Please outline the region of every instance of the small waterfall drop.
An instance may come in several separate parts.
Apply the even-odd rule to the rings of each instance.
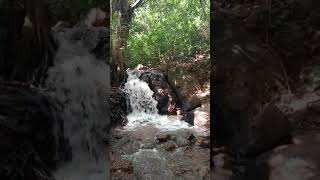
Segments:
[[[105,62],[97,60],[82,43],[81,41],[75,42],[69,40],[64,36],[57,35],[60,41],[60,46],[55,59],[55,65],[49,69],[47,82],[48,93],[58,101],[61,106],[61,114],[64,120],[64,129],[65,135],[69,142],[72,149],[72,160],[68,162],[63,162],[58,168],[54,175],[57,180],[105,180],[109,178],[107,148],[104,142],[108,137],[108,111],[107,102],[110,72],[109,66]]]
[[[163,115],[159,115],[157,107],[158,102],[153,97],[154,92],[150,88],[146,82],[140,80],[139,77],[141,72],[138,70],[127,70],[128,78],[123,90],[125,92],[129,95],[130,105],[132,109],[132,113],[127,116],[128,120],[128,124],[124,128],[130,130],[139,127],[147,125],[153,125],[158,128],[164,131],[169,130],[167,131],[183,128],[188,128],[189,124],[183,121],[181,121],[176,117],[170,117]]]

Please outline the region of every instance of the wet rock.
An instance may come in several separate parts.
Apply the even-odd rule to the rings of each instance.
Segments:
[[[213,159],[215,169],[216,168],[220,168],[227,169],[231,170],[233,166],[233,161],[231,157],[229,155],[221,153],[222,154],[218,154],[212,157]]]
[[[173,141],[169,141],[161,145],[161,149],[162,148],[167,151],[173,151],[176,147],[176,143]]]
[[[186,111],[190,111],[196,108],[201,106],[201,102],[200,98],[196,95],[192,95],[188,102],[190,102],[187,104],[189,104],[187,109],[186,110]]]
[[[113,180],[134,180],[133,169],[133,165],[131,161],[125,160],[116,160],[112,162],[111,169],[110,169],[112,177]]]
[[[231,176],[232,176],[232,172],[231,170],[227,170],[219,168],[212,168],[210,174],[210,176],[211,180],[230,180]]]
[[[152,142],[146,142],[140,145],[140,149],[152,149],[156,147],[156,144]]]
[[[25,87],[18,87],[4,86],[0,85],[0,168],[0,176],[4,179],[16,180],[25,178],[28,179],[43,180],[52,177],[51,170],[56,167],[57,163],[64,160],[70,159],[70,148],[68,143],[64,136],[63,129],[63,123],[61,118],[57,112],[57,105],[55,101],[39,92],[38,90]]]
[[[202,167],[204,168],[200,168],[199,171],[200,176],[204,178],[202,179],[209,179],[210,175],[210,167]]]
[[[204,105],[184,114],[181,120],[182,120],[189,123],[190,125],[208,129],[210,128],[210,104],[204,104]]]
[[[199,127],[209,129],[210,127],[210,104],[206,104],[201,107],[197,108],[191,112],[194,114],[194,125]]]
[[[320,125],[320,123],[318,119],[320,113],[314,110],[310,110],[310,108],[304,108],[301,110],[293,112],[295,113],[290,114],[289,118],[292,120],[292,127],[293,129],[301,131],[301,130],[306,131],[311,131],[315,129],[319,129]]]
[[[156,135],[156,140],[160,143],[166,142],[172,138],[172,135],[171,135],[167,133],[164,133]]]
[[[213,106],[212,112],[215,119],[215,137],[218,145],[230,145],[237,149],[247,143],[250,138],[251,124],[253,118],[265,102],[269,102],[278,88],[274,80],[270,75],[270,72],[275,73],[281,73],[280,64],[281,60],[260,45],[257,41],[242,25],[242,21],[232,18],[225,14],[216,12],[215,17],[216,28],[214,32],[214,37],[222,37],[216,39],[217,48],[216,51],[216,56],[219,60],[216,65],[215,79],[215,85],[213,90],[212,99],[215,99]],[[267,87],[273,87],[272,90]]]
[[[158,101],[157,108],[159,112],[159,114],[174,114],[176,113],[177,103],[177,98],[175,94],[168,83],[166,78],[162,72],[156,71],[143,71],[142,73],[141,71],[140,79],[148,84],[150,88],[154,93],[154,99]]]
[[[111,112],[110,113],[110,118],[111,126],[113,127],[118,126],[122,126],[126,125],[127,121],[126,115],[130,112],[130,109],[129,100],[126,94],[127,93],[125,93],[119,89],[115,88],[116,89],[112,89],[109,96],[110,108]]]
[[[133,161],[134,170],[134,174],[137,179],[173,179],[174,175],[171,171],[169,167],[167,162],[163,160],[158,151],[154,149],[155,150],[140,150],[134,154],[127,157],[125,158],[130,159],[134,160]]]
[[[209,149],[203,149],[198,147],[192,146],[186,146],[188,147],[179,148],[176,150],[174,154],[168,157],[170,166],[172,170],[176,175],[182,179],[209,179]],[[180,172],[179,175],[176,173]]]
[[[122,172],[133,173],[133,166],[132,161],[126,160],[117,160],[113,162],[112,161],[111,170],[113,172]]]
[[[265,177],[269,177],[270,180],[291,179],[295,180],[320,179],[319,171],[320,159],[319,153],[320,147],[318,143],[313,142],[300,145],[289,145],[283,148],[275,149],[270,152],[260,156],[257,158],[256,162],[250,165],[247,170],[247,174],[248,180],[261,179],[265,179]]]
[[[176,94],[179,101],[178,103],[181,108],[181,110],[185,112],[190,111],[197,107],[201,105],[201,100],[194,94],[197,90],[196,87],[199,86],[198,81],[198,79],[192,75],[183,67],[175,67],[174,69],[170,69],[167,73],[169,86],[170,85],[171,86]]]
[[[180,119],[188,123],[193,126],[194,126],[194,115],[192,111],[190,112],[188,112],[184,113],[182,118]]]
[[[135,132],[123,131],[128,141],[124,141],[124,136],[123,138],[112,143],[114,146],[111,151],[125,159],[133,162],[133,168],[135,179],[176,179],[178,180],[209,179],[208,175],[209,161],[209,149],[196,146],[190,141],[196,141],[192,131],[188,130],[178,130],[178,132],[158,132],[160,131],[145,132],[141,131],[149,131],[144,127]],[[179,139],[185,139],[187,144],[192,144],[184,147],[179,147],[177,141],[182,141]],[[137,148],[127,145],[132,143],[139,140],[140,148]],[[152,146],[146,148],[148,139],[154,142],[154,149],[150,149]],[[159,144],[157,137],[163,141]]]
[[[175,169],[174,173],[177,177],[178,176],[182,177],[189,173],[191,170],[186,168],[180,168],[176,170]]]
[[[195,143],[195,139],[196,139],[193,133],[188,130],[178,130],[174,132],[174,136],[176,137],[176,142],[179,147],[183,147],[194,144]]]
[[[193,148],[190,146],[186,146],[184,150],[184,154],[185,156],[189,156],[189,157],[193,155]]]
[[[116,139],[122,139],[123,137],[123,135],[119,133],[117,134],[118,133],[113,133],[112,136]]]
[[[197,136],[196,139],[195,145],[205,148],[209,148],[210,146],[210,137],[208,136]]]
[[[318,144],[319,142],[320,144],[320,132],[314,131],[305,131],[307,132],[297,134],[292,136],[292,142],[297,145],[303,145],[307,144],[306,145],[314,143]]]
[[[290,142],[290,135],[291,127],[290,123],[287,118],[277,107],[273,105],[269,105],[259,114],[255,120],[253,127],[252,138],[251,136],[251,141],[248,148],[245,153],[249,155],[258,154],[268,150],[272,149],[281,144]]]

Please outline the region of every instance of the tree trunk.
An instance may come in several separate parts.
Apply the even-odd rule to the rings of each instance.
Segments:
[[[40,0],[24,0],[24,7],[15,6],[9,3],[0,6],[0,12],[1,16],[0,21],[0,78],[4,81],[17,81],[23,83],[43,84],[48,67],[53,64],[53,57],[57,48],[50,31],[49,18],[43,2]],[[30,22],[28,23],[24,22],[26,17]]]
[[[113,56],[114,69],[115,73],[114,81],[113,85],[115,86],[119,86],[124,82],[126,78],[126,74],[125,71],[127,67],[128,58],[127,55],[127,46],[129,34],[130,25],[133,17],[134,11],[137,8],[143,4],[145,2],[142,0],[137,0],[134,4],[132,8],[127,0],[119,0],[115,6],[116,6],[116,10],[119,14],[119,25],[116,31],[116,40],[115,45],[112,52]]]
[[[113,58],[115,66],[115,86],[120,86],[125,80],[125,71],[127,67],[127,56],[126,51],[129,32],[129,25],[131,21],[131,19],[128,13],[129,5],[127,0],[120,0],[118,6],[119,4],[119,25],[116,31],[116,40],[113,53]]]

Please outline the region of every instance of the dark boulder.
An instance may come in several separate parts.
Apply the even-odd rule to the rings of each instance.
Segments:
[[[291,127],[290,123],[286,116],[274,105],[269,105],[260,112],[254,120],[252,127],[252,131],[250,139],[248,146],[243,153],[248,156],[254,156],[272,149],[282,144],[290,143],[291,139],[290,131]]]
[[[187,102],[188,104],[186,110],[186,111],[190,111],[193,110],[198,107],[201,107],[201,99],[196,95],[192,95],[188,102]]]
[[[216,138],[218,144],[227,145],[231,145],[238,149],[249,141],[251,124],[254,118],[265,103],[270,102],[274,94],[278,92],[279,88],[276,83],[274,74],[282,74],[281,65],[281,60],[273,53],[259,44],[258,40],[253,37],[243,28],[238,20],[231,18],[224,14],[217,12],[215,16],[215,23],[214,36],[217,37],[215,41],[216,45],[215,54],[215,71],[212,75],[214,79],[214,82],[211,111],[215,118],[213,122],[215,125],[214,129]]]
[[[202,100],[194,93],[198,91],[197,87],[199,87],[199,81],[198,77],[194,74],[191,72],[194,72],[190,70],[185,67],[173,66],[172,69],[166,70],[166,74],[168,78],[168,83],[176,95],[178,99],[178,106],[180,107],[182,111],[187,112],[192,110],[196,108],[197,107],[201,106],[202,102]],[[198,76],[202,77],[202,74]]]
[[[265,180],[272,179],[270,180],[291,179],[303,180],[306,179],[314,180],[320,178],[319,173],[320,158],[319,151],[320,151],[319,140],[315,137],[319,137],[319,133],[312,133],[301,138],[300,140],[305,140],[305,142],[298,144],[293,144],[286,146],[282,146],[275,149],[260,156],[255,160],[248,164],[246,168],[245,179],[248,180],[254,180],[258,179]]]
[[[186,112],[181,119],[187,122],[192,125],[203,128],[208,129],[210,128],[210,104],[205,104],[200,107],[196,108],[191,111]]]
[[[51,169],[55,168],[58,162],[70,158],[70,149],[67,141],[64,137],[62,120],[56,112],[56,107],[54,101],[37,90],[19,86],[17,87],[0,85],[0,160],[0,178],[11,180],[32,179],[37,180],[52,179],[50,171]]]
[[[194,126],[194,115],[192,111],[190,111],[185,113],[184,112],[182,119],[184,121],[188,123],[193,126]]]
[[[140,77],[141,80],[146,82],[154,93],[154,97],[158,102],[157,108],[158,108],[160,114],[174,114],[176,113],[177,103],[178,100],[175,94],[168,83],[166,78],[164,74],[162,72],[156,71],[152,70],[154,71],[142,71]]]
[[[126,115],[131,111],[129,103],[129,99],[126,93],[121,90],[117,88],[113,88],[115,89],[112,89],[109,97],[110,107],[111,107],[110,110],[111,110],[110,115],[111,127],[113,127],[121,125],[123,126],[126,125],[128,120],[127,121]]]

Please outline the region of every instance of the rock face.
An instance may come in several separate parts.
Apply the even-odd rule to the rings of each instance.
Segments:
[[[210,128],[210,105],[208,104],[206,104],[201,107],[194,109],[192,112],[194,116],[194,125],[200,127],[208,129]]]
[[[110,115],[111,127],[114,127],[120,125],[124,126],[127,122],[127,120],[126,116],[130,111],[130,110],[129,100],[126,94],[122,91],[118,89],[112,89],[109,97],[110,101],[110,105],[111,109]]]
[[[302,65],[309,61],[313,61],[315,57],[317,57],[319,53],[319,47],[318,23],[320,19],[319,13],[320,3],[313,0],[288,0],[272,2],[270,9],[265,1],[252,1],[248,3],[242,3],[239,1],[232,1],[225,2],[218,0],[214,7],[224,8],[224,11],[228,12],[227,16],[236,19],[249,31],[260,39],[269,43],[283,58],[283,62],[289,75],[292,79],[292,82],[296,82],[299,79],[297,75],[302,68]],[[266,30],[268,30],[268,35],[266,35]],[[269,23],[269,17],[271,18]]]
[[[210,104],[206,103],[208,104],[204,104],[200,107],[196,108],[191,111],[185,113],[182,119],[183,120],[189,123],[189,124],[194,125],[201,128],[209,129],[210,127]]]
[[[111,140],[111,157],[114,158],[112,166],[112,179],[170,179],[185,180],[202,179],[206,180],[210,179],[209,174],[209,147],[208,149],[209,132],[205,133],[195,132],[190,129],[181,129],[174,131],[168,131],[164,132],[154,127],[146,125],[138,131],[123,131],[119,129],[114,130]],[[130,173],[133,169],[133,174]]]
[[[173,83],[176,79],[169,80],[169,77],[165,73],[160,70],[148,70],[148,68],[141,65],[137,69],[132,71],[139,77],[139,79],[147,83],[150,88],[154,93],[153,95],[154,99],[158,102],[157,107],[159,114],[177,114],[177,110],[178,111],[182,110],[184,112],[188,112],[186,117],[183,119],[193,125],[193,115],[189,116],[192,110],[198,107],[201,107],[202,101],[198,96],[194,94],[195,89],[192,86],[195,84],[191,85],[183,84],[184,90],[181,90],[178,85]],[[196,78],[192,80],[197,81]],[[191,90],[193,92],[190,94]]]
[[[146,82],[154,93],[154,97],[158,102],[157,109],[159,110],[159,114],[174,114],[176,113],[177,103],[177,98],[176,96],[169,85],[166,78],[162,72],[154,71],[142,71],[140,78],[141,80]]]
[[[114,161],[111,166],[111,170],[110,170],[112,173],[112,179],[117,180],[129,180],[134,179],[133,174],[133,166],[132,161],[124,160],[116,160],[118,161]]]
[[[192,110],[197,107],[201,106],[201,100],[194,94],[197,90],[197,88],[195,88],[199,86],[199,80],[195,77],[188,71],[180,67],[175,67],[174,69],[170,70],[167,72],[168,80],[169,85],[171,86],[176,94],[178,99],[179,99],[179,105],[182,110],[186,112]]]
[[[310,144],[301,146],[290,145],[286,148],[270,150],[282,144],[287,144],[290,133],[290,125],[285,115],[272,105],[264,107],[268,103],[272,102],[277,91],[295,93],[300,82],[306,84],[299,75],[302,68],[311,61],[317,61],[319,56],[319,41],[313,41],[319,38],[317,25],[319,21],[319,3],[314,1],[287,0],[283,1],[272,2],[270,6],[264,1],[254,1],[243,3],[239,1],[215,1],[214,20],[215,27],[213,31],[215,39],[215,65],[214,84],[212,110],[215,136],[219,144],[231,146],[237,152],[236,165],[245,164],[245,175],[241,177],[235,175],[235,179],[244,179],[248,180],[261,179],[319,179],[318,174],[314,164],[318,164],[318,158],[314,153],[319,147]],[[308,107],[313,114],[297,113],[305,119],[317,119],[316,112],[318,108],[318,102],[312,102]],[[239,173],[243,172],[241,167]],[[312,158],[315,162],[310,162]],[[233,173],[238,173],[236,169]]]
[[[238,145],[245,144],[248,140],[250,129],[250,124],[254,121],[253,118],[259,111],[264,103],[269,102],[274,91],[278,89],[270,72],[277,74],[281,74],[279,60],[269,52],[258,44],[255,39],[251,38],[249,33],[240,26],[239,22],[231,18],[228,18],[221,14],[216,14],[215,19],[216,26],[214,36],[224,38],[217,38],[215,42],[218,47],[216,50],[216,71],[213,78],[215,83],[212,100],[212,111],[213,115],[216,120],[212,120],[215,124],[215,133],[218,143]]]
[[[196,108],[201,106],[201,102],[200,98],[196,95],[194,95],[196,94],[192,95],[188,102],[188,108],[187,106],[186,111],[190,111]]]
[[[319,152],[320,148],[319,143],[319,138],[314,137],[319,137],[319,133],[311,133],[311,134],[301,136],[303,137],[298,138],[303,141],[301,144],[294,144],[277,148],[270,152],[262,155],[257,158],[257,160],[248,167],[248,172],[246,176],[248,180],[261,179],[279,180],[281,179],[304,180],[314,180],[320,178],[319,171],[320,159]]]
[[[249,156],[254,156],[272,149],[276,147],[282,143],[290,143],[290,133],[291,127],[290,123],[284,114],[275,106],[269,105],[259,113],[255,119],[251,135],[249,144],[247,148],[244,153]]]
[[[281,111],[271,104],[266,106],[272,100],[274,95],[284,88],[277,84],[276,76],[284,76],[281,64],[282,60],[273,49],[264,47],[261,43],[259,39],[252,35],[247,29],[243,28],[241,20],[226,13],[215,11],[215,18],[214,22],[216,26],[214,30],[215,42],[217,48],[214,50],[216,56],[214,79],[214,83],[211,109],[214,125],[212,127],[215,137],[210,140],[212,142],[216,141],[218,145],[225,145],[230,147],[234,150],[236,155],[235,162],[236,167],[233,173],[236,179],[241,178],[248,179],[245,177],[238,177],[238,175],[243,173],[241,165],[246,166],[252,162],[260,154],[270,150],[282,144],[287,144],[290,136],[290,123]],[[245,13],[240,15],[243,19]],[[240,167],[238,172],[236,168]]]
[[[54,106],[55,102],[40,92],[36,90],[24,87],[9,87],[0,85],[0,137],[1,141],[0,146],[0,163],[0,178],[11,180],[29,179],[42,180],[51,178],[50,168],[55,168],[57,161],[69,159],[70,151],[68,144],[64,137],[62,120],[57,113]]]

